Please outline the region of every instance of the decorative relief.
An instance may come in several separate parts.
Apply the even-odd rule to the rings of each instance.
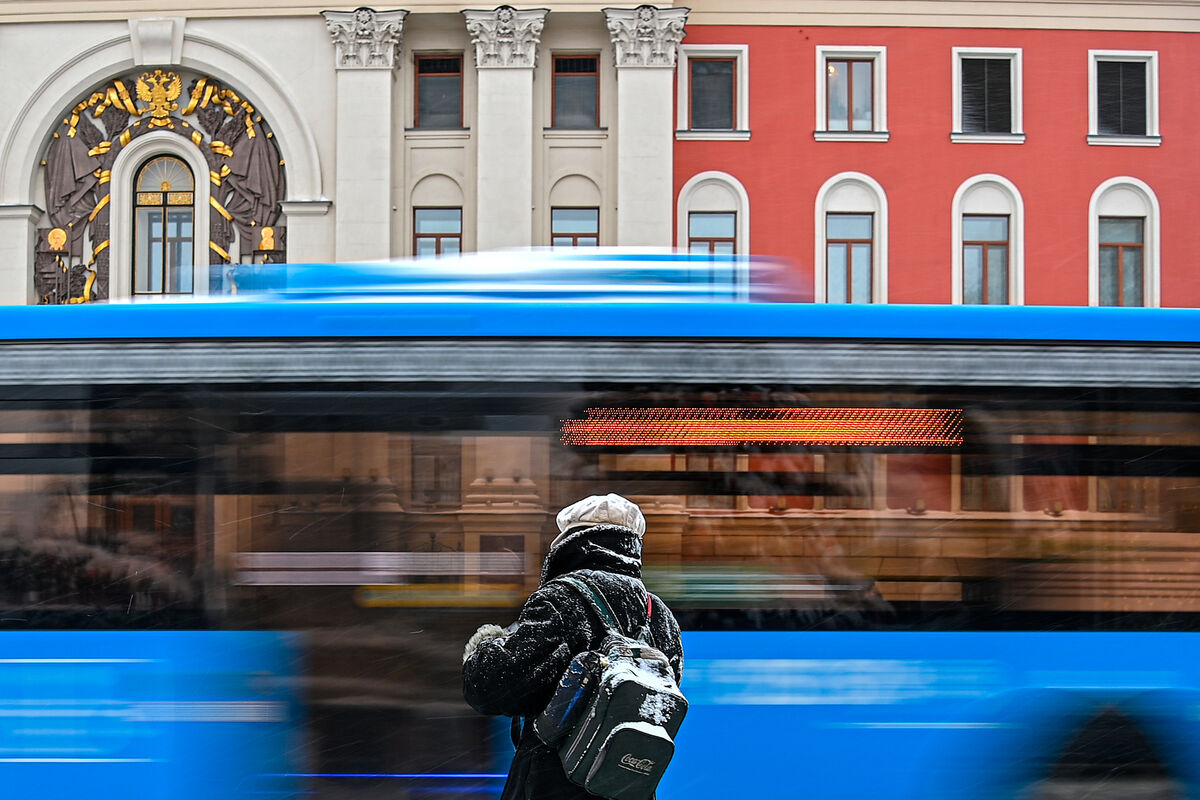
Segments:
[[[685,24],[690,8],[682,7],[660,9],[651,5],[642,5],[634,9],[610,8],[603,9],[615,48],[616,66],[655,67],[675,67],[679,43],[685,35]]]
[[[507,4],[490,11],[467,10],[462,12],[466,19],[466,27],[475,47],[476,67],[481,68],[535,68],[538,47],[548,9],[517,10]]]
[[[236,233],[240,252],[282,261],[286,255],[280,249],[260,253],[261,229],[273,226],[273,241],[284,242],[283,228],[276,225],[285,191],[284,165],[268,125],[250,103],[209,76],[192,77],[184,94],[185,77],[173,71],[157,69],[111,81],[66,113],[52,135],[42,166],[50,228],[41,230],[35,256],[35,289],[41,303],[85,302],[109,297],[110,173],[119,153],[135,139],[153,130],[174,132],[200,150],[209,168],[209,265],[229,264],[235,258],[230,254]],[[180,204],[190,204],[184,193],[171,193]],[[220,270],[210,270],[212,277],[220,278]]]
[[[362,6],[351,12],[321,11],[335,47],[336,69],[394,69],[398,62],[397,56],[402,40],[403,22],[409,12],[405,10],[377,11]]]

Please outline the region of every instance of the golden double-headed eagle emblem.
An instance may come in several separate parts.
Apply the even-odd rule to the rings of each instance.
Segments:
[[[180,77],[174,72],[164,72],[160,69],[156,69],[153,74],[147,72],[138,78],[136,85],[138,99],[148,104],[148,108],[139,110],[143,113],[149,111],[151,118],[149,123],[150,127],[172,126],[170,115],[179,108],[176,102],[182,92],[182,83]]]

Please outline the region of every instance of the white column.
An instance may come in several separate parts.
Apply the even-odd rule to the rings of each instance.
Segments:
[[[33,280],[34,255],[37,236],[36,224],[43,214],[43,210],[33,205],[0,205],[0,305],[23,305],[35,303]]]
[[[334,206],[336,225],[334,255],[337,261],[384,259],[392,256],[391,237],[393,126],[393,79],[406,11],[400,10],[378,12],[367,7],[350,12],[322,11],[335,47],[337,82],[336,116],[337,134],[335,166],[336,170]]]
[[[685,33],[684,27],[689,9],[684,7],[662,9],[643,4],[635,9],[606,8],[604,12],[614,45],[617,74],[617,244],[625,246],[671,246],[674,240],[672,233],[673,187],[673,104],[674,74],[678,46]]]
[[[533,74],[540,37],[547,9],[516,10],[509,6],[501,6],[492,11],[464,11],[467,29],[475,46],[478,94],[477,129],[477,191],[476,226],[477,250],[527,246],[533,241]]]
[[[335,247],[326,216],[331,205],[330,201],[283,201],[280,206],[287,220],[287,247],[288,261],[294,263],[307,263],[328,262],[335,259]]]

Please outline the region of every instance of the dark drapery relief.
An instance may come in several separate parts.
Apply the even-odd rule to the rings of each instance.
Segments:
[[[286,230],[277,224],[285,188],[285,167],[269,126],[250,103],[212,77],[157,69],[112,80],[75,106],[55,128],[42,165],[50,228],[40,230],[34,265],[35,287],[40,304],[80,303],[109,297],[111,169],[122,149],[149,131],[162,130],[178,134],[198,149],[208,166],[210,186],[208,248],[211,282],[221,281],[222,266],[235,260],[231,252],[236,233],[239,245],[237,260],[268,264],[285,261]]]

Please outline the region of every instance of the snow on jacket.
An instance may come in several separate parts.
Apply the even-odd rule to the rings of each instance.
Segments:
[[[607,632],[597,612],[578,590],[554,578],[586,569],[581,577],[603,594],[625,634],[636,632],[645,622],[648,594],[641,581],[641,539],[630,529],[614,525],[599,525],[572,532],[550,549],[543,566],[539,588],[528,598],[510,632],[477,642],[463,664],[464,698],[482,714],[525,717],[522,732],[501,800],[582,800],[595,797],[567,779],[556,751],[542,743],[533,732],[532,720],[545,708],[560,677],[575,654],[597,648]],[[678,624],[665,603],[651,594],[650,643],[666,654],[677,681],[682,677],[683,655]]]

